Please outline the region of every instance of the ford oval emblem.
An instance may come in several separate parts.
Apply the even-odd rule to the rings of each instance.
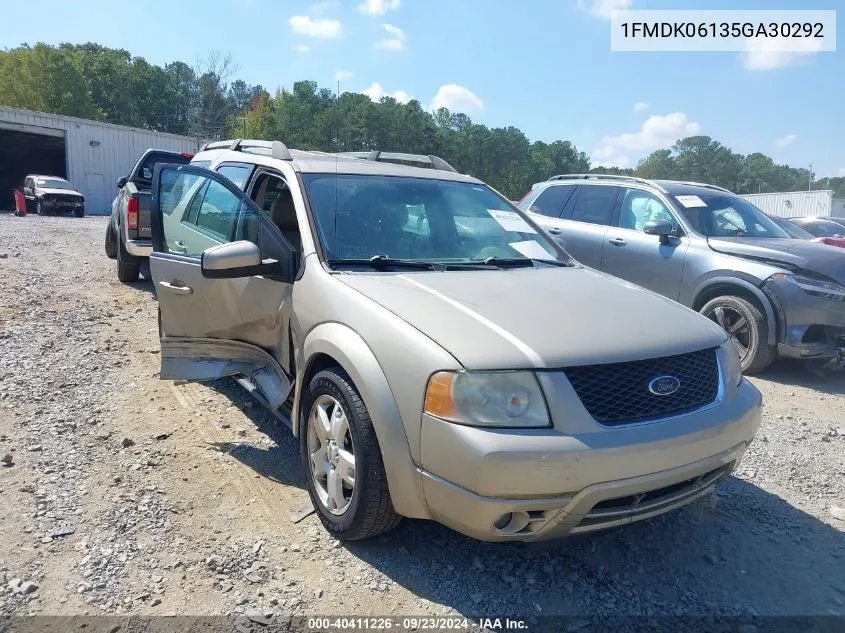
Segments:
[[[673,376],[660,376],[650,381],[648,385],[648,390],[653,394],[657,396],[667,396],[673,394],[680,388],[681,384],[679,379]]]

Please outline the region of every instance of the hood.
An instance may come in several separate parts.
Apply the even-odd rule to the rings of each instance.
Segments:
[[[825,275],[841,283],[845,283],[845,253],[839,248],[811,241],[794,239],[760,238],[707,238],[710,248],[718,252],[781,265],[787,268],[809,271]]]
[[[336,278],[362,293],[401,318],[439,344],[468,369],[550,368],[627,361],[673,355],[717,346],[727,339],[725,333],[709,320],[675,302],[641,288],[590,269],[574,267],[495,270],[358,274],[340,274]],[[409,362],[413,362],[413,350],[409,350]]]
[[[63,195],[73,195],[82,197],[81,193],[75,190],[62,189],[48,188],[37,188],[37,192],[40,194],[47,194],[54,195],[58,194]]]

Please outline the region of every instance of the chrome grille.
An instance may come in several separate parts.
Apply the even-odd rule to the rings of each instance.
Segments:
[[[713,402],[717,396],[719,376],[715,348],[680,355],[639,361],[565,368],[563,370],[588,412],[600,423],[614,425],[647,421],[691,411]],[[660,376],[673,376],[681,383],[676,392],[669,395],[655,395],[649,389],[649,383]]]

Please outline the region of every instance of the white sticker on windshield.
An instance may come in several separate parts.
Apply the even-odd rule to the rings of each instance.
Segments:
[[[509,243],[509,246],[527,258],[533,259],[550,260],[555,258],[537,242],[533,240],[529,240],[527,241],[513,242]]]
[[[675,198],[686,208],[702,207],[707,207],[707,204],[700,198],[696,195],[679,195]]]
[[[488,212],[505,231],[528,233],[536,233],[537,231],[528,224],[518,213],[511,211],[487,209]]]

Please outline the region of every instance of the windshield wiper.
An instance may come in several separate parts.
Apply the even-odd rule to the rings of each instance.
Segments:
[[[330,259],[325,262],[331,266],[344,265],[368,266],[379,271],[384,271],[390,268],[400,268],[416,270],[444,270],[444,265],[437,263],[418,260],[395,259],[384,255],[376,255],[368,259]]]
[[[556,260],[552,260],[529,258],[503,258],[496,256],[492,256],[480,261],[465,262],[469,265],[481,266],[479,265],[494,266],[501,268],[535,267],[538,264],[547,264],[552,266],[565,267],[570,266],[565,262]]]

